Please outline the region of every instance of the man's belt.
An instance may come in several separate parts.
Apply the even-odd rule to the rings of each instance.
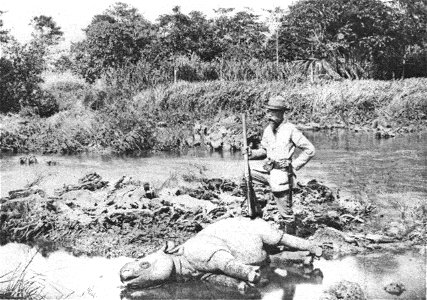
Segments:
[[[277,169],[285,171],[290,171],[291,161],[292,160],[287,159],[277,160],[267,159],[263,166],[264,170],[265,170],[268,172],[269,172],[274,169]]]

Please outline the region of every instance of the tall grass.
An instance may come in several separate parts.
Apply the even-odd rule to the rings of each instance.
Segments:
[[[290,82],[296,82],[313,81],[321,79],[336,79],[342,78],[338,74],[329,64],[324,61],[312,61],[274,62],[267,60],[262,60],[253,58],[241,59],[224,59],[218,58],[211,61],[203,61],[196,54],[178,56],[171,60],[163,61],[156,64],[142,59],[135,64],[126,65],[120,68],[112,69],[105,71],[102,78],[110,84],[121,88],[123,92],[131,90],[143,89],[156,86],[162,84],[176,83],[177,81],[196,82],[202,82],[219,80],[222,81],[250,81],[255,80],[259,82],[283,81]],[[348,79],[356,77],[348,75]]]
[[[31,264],[38,252],[37,250],[25,264],[21,264],[14,270],[5,274],[0,275],[0,299],[20,299],[39,300],[46,299],[44,292],[44,288],[38,281],[37,275],[29,275],[28,268]]]
[[[277,81],[265,83],[241,81],[233,82],[216,81],[203,83],[192,83],[184,82],[142,92],[135,97],[133,101],[142,102],[150,102],[173,118],[183,114],[181,119],[202,120],[225,113],[232,114],[248,111],[256,116],[271,95],[281,94],[286,98],[293,111],[291,117],[298,122],[321,122],[342,121],[355,124],[364,124],[380,117],[404,121],[414,120],[419,121],[426,120],[427,114],[427,79],[418,78],[399,81],[350,80],[338,81],[323,81],[316,84],[306,83],[286,83]]]
[[[57,95],[68,100],[58,99],[59,103],[74,103],[49,118],[36,118],[24,119],[14,116],[1,116],[0,140],[3,150],[72,153],[84,151],[100,151],[104,150],[121,153],[154,149],[167,150],[181,148],[191,134],[195,123],[200,123],[210,127],[222,118],[244,112],[249,114],[251,127],[260,127],[264,116],[263,106],[271,95],[282,94],[292,109],[290,117],[294,123],[309,123],[314,122],[323,125],[337,124],[349,126],[366,126],[379,119],[395,126],[415,125],[425,129],[427,117],[427,78],[410,79],[391,81],[355,80],[303,82],[275,81],[268,82],[252,81],[227,81],[189,82],[181,81],[174,84],[165,84],[140,91],[141,87],[137,85],[138,80],[130,81],[122,73],[124,80],[110,80],[102,87],[82,86],[78,83],[68,84],[51,84],[47,87],[57,91]]]

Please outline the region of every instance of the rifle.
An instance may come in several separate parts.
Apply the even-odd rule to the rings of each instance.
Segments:
[[[246,120],[246,116],[243,112],[242,116],[243,130],[243,140],[244,154],[243,152],[245,163],[245,170],[244,174],[245,176],[246,194],[246,198],[248,210],[248,214],[250,218],[256,218],[258,214],[256,201],[256,197],[255,192],[253,186],[251,172],[249,163],[249,159],[247,149],[247,135]]]
[[[291,208],[292,208],[293,204],[293,193],[294,177],[292,164],[289,164],[287,171],[288,175],[289,192],[288,193],[288,203]]]

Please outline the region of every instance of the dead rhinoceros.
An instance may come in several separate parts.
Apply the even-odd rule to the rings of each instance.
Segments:
[[[277,246],[282,245],[300,250],[307,250],[314,255],[321,256],[322,248],[304,239],[289,235],[273,227],[263,219],[235,218],[224,219],[208,226],[183,244],[176,247],[167,244],[159,250],[137,261],[128,263],[120,270],[121,281],[129,288],[142,288],[149,287],[172,281],[184,281],[193,277],[245,290],[249,283],[256,283],[260,278],[259,265],[268,261],[269,256],[264,246]]]

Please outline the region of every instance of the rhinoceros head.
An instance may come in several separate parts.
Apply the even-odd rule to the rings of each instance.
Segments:
[[[148,255],[136,261],[125,264],[120,271],[120,277],[122,282],[129,288],[145,288],[155,286],[166,282],[172,279],[175,270],[172,256],[166,251],[167,245],[158,251]]]

